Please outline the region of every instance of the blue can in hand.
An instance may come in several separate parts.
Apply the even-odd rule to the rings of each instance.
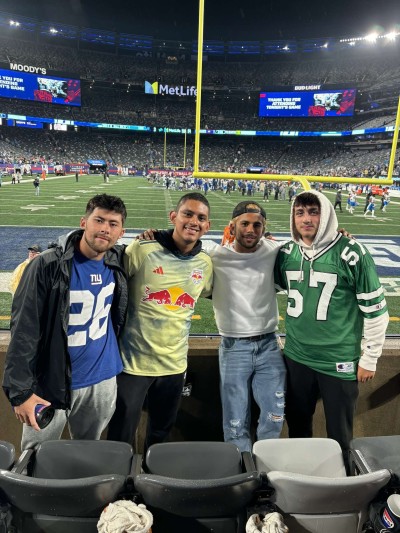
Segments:
[[[54,408],[51,406],[46,406],[42,404],[37,404],[35,408],[35,415],[37,423],[40,429],[43,429],[47,427],[53,419],[55,412]]]

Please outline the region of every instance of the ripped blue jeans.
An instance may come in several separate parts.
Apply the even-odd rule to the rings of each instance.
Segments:
[[[252,451],[252,444],[250,432],[251,420],[251,392],[260,409],[260,414],[257,427],[257,440],[272,438],[279,438],[282,429],[284,418],[286,378],[286,369],[282,354],[277,342],[276,334],[265,334],[262,339],[255,341],[222,336],[219,351],[220,389],[223,413],[223,419],[224,441],[235,443],[241,451]]]

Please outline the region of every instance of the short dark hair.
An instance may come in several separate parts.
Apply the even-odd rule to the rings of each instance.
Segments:
[[[97,208],[103,209],[109,211],[113,211],[117,213],[121,214],[123,225],[127,217],[127,213],[125,205],[121,198],[114,196],[105,194],[101,194],[95,196],[88,201],[86,208],[85,216],[88,217]]]
[[[210,205],[207,199],[203,194],[196,192],[191,192],[182,196],[178,202],[175,211],[178,212],[181,206],[188,201],[191,200],[197,201],[202,203],[207,207],[209,212],[210,212]]]
[[[304,192],[297,196],[294,201],[294,207],[298,207],[302,206],[303,207],[311,205],[317,205],[320,209],[321,207],[321,203],[317,195],[312,192]]]

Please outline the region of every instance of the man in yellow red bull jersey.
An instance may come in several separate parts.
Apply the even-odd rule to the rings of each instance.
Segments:
[[[212,287],[212,265],[210,257],[202,248],[201,238],[209,229],[209,203],[202,194],[195,192],[184,195],[170,214],[170,219],[174,226],[173,230],[157,232],[155,241],[136,240],[126,248],[125,267],[128,276],[129,298],[127,321],[121,336],[120,346],[124,369],[118,377],[118,393],[116,410],[109,427],[108,439],[132,443],[139,423],[144,401],[147,397],[148,421],[145,450],[152,444],[162,442],[166,439],[176,419],[187,366],[188,336],[195,304],[199,296],[210,296]]]

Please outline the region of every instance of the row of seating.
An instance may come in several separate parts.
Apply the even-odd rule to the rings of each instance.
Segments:
[[[33,533],[96,533],[100,513],[111,502],[124,498],[145,503],[154,516],[153,533],[199,532],[232,533],[244,532],[247,517],[251,512],[264,513],[271,509],[278,509],[291,533],[359,533],[368,519],[368,504],[383,490],[398,480],[392,470],[399,472],[400,436],[354,439],[352,449],[353,475],[347,477],[340,446],[332,439],[274,439],[255,442],[253,453],[240,453],[234,444],[219,442],[180,442],[157,444],[150,447],[144,460],[126,443],[106,441],[47,441],[36,450],[27,450],[15,463],[15,451],[11,444],[0,442],[0,501],[2,522],[0,532]],[[388,455],[388,468],[380,468]]]

